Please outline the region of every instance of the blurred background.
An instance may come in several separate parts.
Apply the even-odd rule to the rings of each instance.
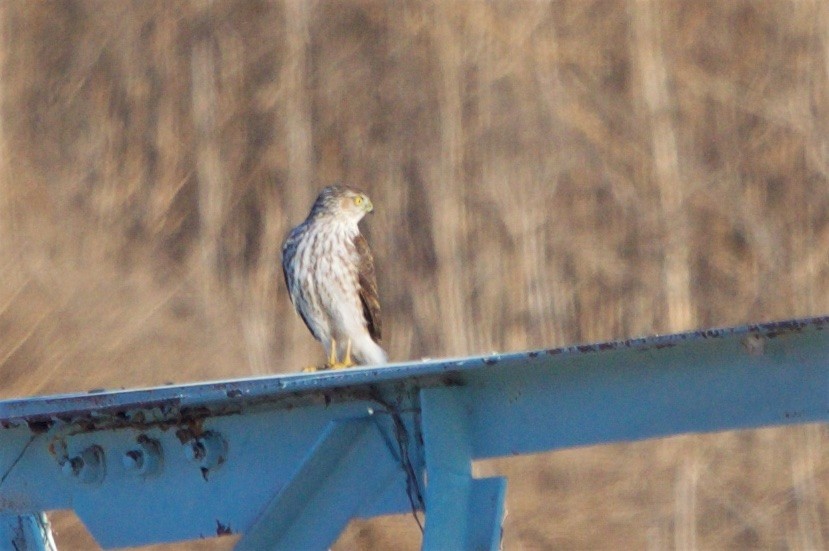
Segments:
[[[319,188],[337,180],[369,192],[377,211],[362,224],[376,257],[387,348],[393,361],[527,349],[829,313],[829,3],[822,1],[382,1],[1,1],[0,15],[0,397],[139,386],[295,371],[324,359],[322,350],[293,311],[282,281],[279,249],[288,230],[304,218]],[[505,549],[822,549],[828,541],[829,439],[826,426],[809,426],[671,438],[477,463],[478,475],[506,474],[509,478]],[[410,516],[354,522],[335,549],[418,549],[421,536]],[[63,549],[94,549],[92,540],[70,512],[51,516]],[[164,549],[228,549],[233,539]]]

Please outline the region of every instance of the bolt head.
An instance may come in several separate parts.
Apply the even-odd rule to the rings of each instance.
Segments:
[[[122,457],[122,462],[125,469],[133,471],[140,471],[144,464],[144,455],[142,451],[138,450],[128,450]]]
[[[71,477],[77,477],[80,473],[83,466],[83,459],[80,457],[74,457],[72,458],[67,458],[60,464],[62,473],[66,476]]]
[[[62,473],[66,476],[76,478],[82,482],[87,483],[98,483],[102,481],[105,475],[104,451],[99,446],[94,445],[87,448],[77,455],[72,457],[67,457],[61,461],[60,465]]]
[[[127,471],[137,475],[150,475],[155,473],[161,469],[162,461],[162,450],[160,442],[145,435],[141,435],[136,439],[137,447],[129,450],[122,455],[122,462],[124,467]]]

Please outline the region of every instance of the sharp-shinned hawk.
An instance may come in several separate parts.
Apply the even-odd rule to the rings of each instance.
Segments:
[[[387,363],[387,355],[380,345],[381,335],[381,320],[373,256],[357,224],[374,207],[366,194],[344,186],[334,185],[321,190],[306,220],[292,230],[284,243],[282,263],[286,283],[293,305],[315,338],[329,351],[328,367],[339,368],[359,364],[377,365]]]

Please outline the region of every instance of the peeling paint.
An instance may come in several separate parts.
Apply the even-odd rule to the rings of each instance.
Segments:
[[[224,524],[219,520],[217,518],[216,522],[217,526],[216,533],[217,536],[232,535],[233,531],[230,524]]]

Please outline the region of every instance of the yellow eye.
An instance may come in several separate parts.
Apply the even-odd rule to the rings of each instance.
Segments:
[[[363,197],[361,196],[355,196],[353,200],[355,205],[358,206],[360,206],[363,202]]]

